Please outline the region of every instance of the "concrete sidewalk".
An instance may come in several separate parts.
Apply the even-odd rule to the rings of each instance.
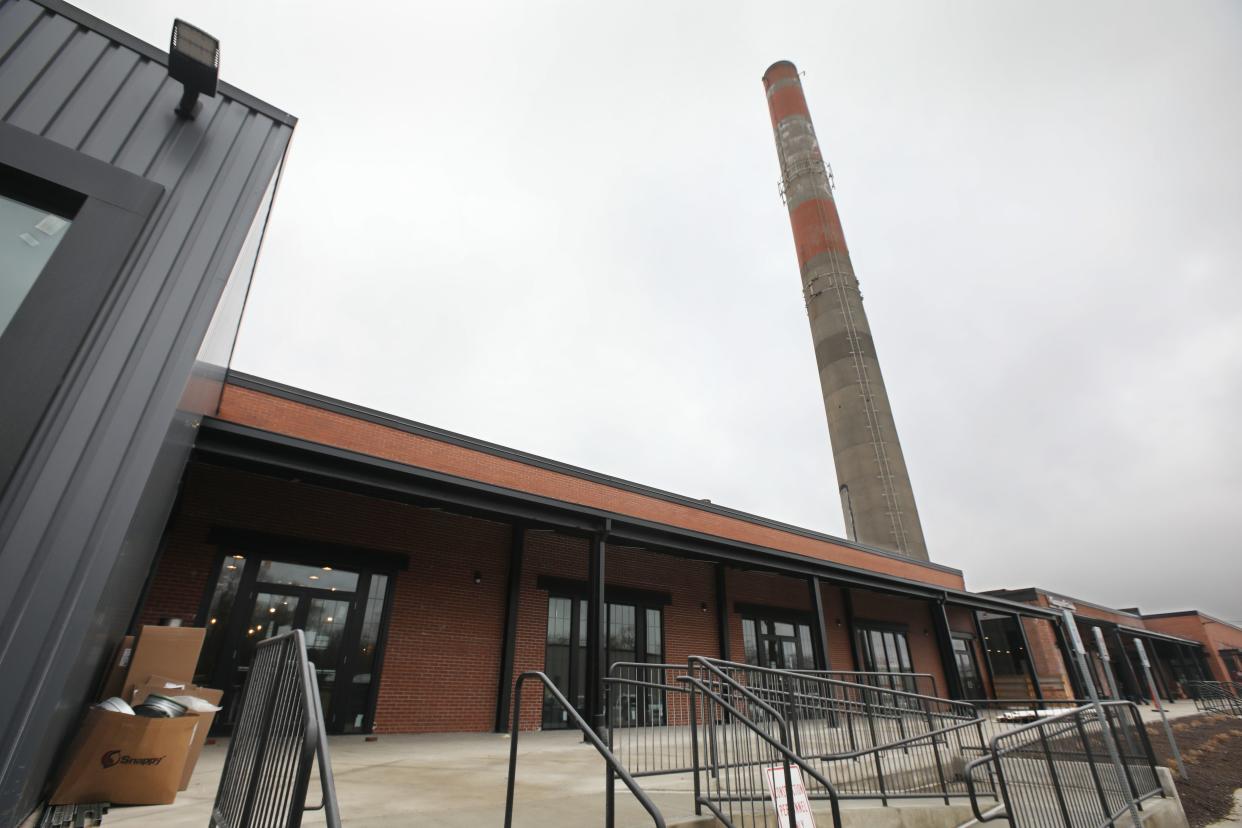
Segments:
[[[362,736],[330,736],[330,749],[344,825],[348,826],[434,825],[455,827],[501,825],[503,818],[510,740],[498,734],[382,735],[376,742],[366,742]],[[553,731],[522,734],[514,813],[514,825],[550,828],[599,825],[603,822],[604,763],[577,732]],[[104,825],[206,828],[226,750],[226,742],[206,746],[190,786],[172,806],[114,807]],[[689,776],[684,779],[661,777],[651,794],[667,819],[693,814]],[[651,825],[651,821],[622,784],[617,787],[618,826]],[[312,778],[309,801],[319,802],[318,776]],[[324,825],[321,815],[311,813],[304,825]]]
[[[333,736],[329,743],[344,824],[348,826],[414,825],[463,826],[500,825],[503,817],[510,740],[504,735],[451,733],[419,735],[384,735],[370,743],[362,736]],[[514,825],[547,828],[601,824],[603,819],[604,763],[576,731],[527,732],[521,736],[514,815]],[[104,824],[205,828],[207,824],[227,746],[225,739],[205,748],[190,786],[171,806],[115,807]],[[693,814],[692,781],[689,774],[639,780],[669,821]],[[650,826],[649,818],[621,783],[617,787],[618,826]],[[1195,714],[1193,702],[1179,702],[1167,711],[1171,719]],[[319,801],[318,776],[314,776],[308,799]],[[1148,704],[1141,708],[1145,721],[1159,720]],[[312,812],[306,825],[323,825],[322,817]]]

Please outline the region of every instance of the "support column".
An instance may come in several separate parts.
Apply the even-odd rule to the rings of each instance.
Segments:
[[[729,607],[727,584],[727,566],[723,563],[716,563],[715,568],[716,602],[716,616],[720,659],[727,661],[732,660],[731,653],[731,641],[729,621]]]
[[[820,657],[817,661],[817,665],[823,665],[819,669],[830,669],[827,630],[825,620],[820,578],[811,575],[808,579],[813,611],[813,617],[816,627],[815,641],[820,653]]]
[[[855,671],[866,671],[867,667],[862,661],[858,645],[855,627],[855,618],[852,597],[852,590],[846,586],[841,586],[842,599],[845,618],[846,633],[848,638],[851,655]]]
[[[510,726],[510,713],[521,584],[526,528],[522,523],[515,523],[511,528],[510,559],[508,568],[506,610],[502,642],[502,658],[500,670],[495,726],[496,732],[503,733],[508,731]]]
[[[1013,617],[1017,627],[1024,651],[1028,674],[1032,684],[1035,698],[1042,701],[1044,697],[1035,665],[1034,655],[1030,647],[1021,616],[1015,613]]]
[[[587,721],[600,733],[606,728],[606,704],[604,680],[607,672],[607,607],[605,595],[605,562],[606,540],[611,521],[606,521],[604,530],[592,536],[589,547],[588,626],[587,632],[588,650],[586,678],[587,684]]]
[[[952,646],[952,634],[949,626],[944,599],[934,600],[931,607],[931,612],[945,677],[948,685],[947,690],[951,699],[962,699],[964,695],[960,674]]]
[[[1083,699],[1087,696],[1076,667],[1076,662],[1073,655],[1067,632],[1064,627],[1064,622],[1058,618],[1054,625],[1056,633],[1058,645],[1065,669],[1070,680],[1071,690],[1075,699]]]

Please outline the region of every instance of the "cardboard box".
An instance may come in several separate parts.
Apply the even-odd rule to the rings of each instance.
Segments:
[[[193,679],[205,635],[205,627],[179,627],[143,626],[137,639],[120,696],[128,700],[137,685],[143,683],[151,676],[165,676],[176,682],[190,683]]]
[[[180,788],[187,757],[197,732],[204,725],[200,716],[191,713],[177,718],[150,718],[91,708],[70,748],[56,787],[49,801],[52,805],[91,802],[144,805],[173,803]]]
[[[131,699],[126,699],[133,705],[141,704],[151,692],[167,696],[180,696],[187,695],[202,699],[215,706],[219,706],[224,691],[210,688],[204,688],[191,684],[184,684],[159,676],[151,676],[143,686],[136,688]],[[186,790],[214,720],[215,712],[197,713],[200,722],[189,748],[178,790]]]

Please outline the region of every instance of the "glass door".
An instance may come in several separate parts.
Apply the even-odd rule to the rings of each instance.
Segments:
[[[309,660],[313,665],[329,732],[361,732],[367,728],[374,705],[381,627],[389,583],[388,575],[270,560],[248,560],[242,555],[226,556],[206,619],[207,634],[197,680],[225,689],[224,712],[216,718],[220,730],[231,728],[258,642],[295,630],[303,630]]]
[[[952,641],[953,654],[961,682],[963,699],[983,699],[985,696],[973,646],[973,638],[964,636],[953,636]]]

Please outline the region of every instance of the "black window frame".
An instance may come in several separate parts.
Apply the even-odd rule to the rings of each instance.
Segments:
[[[10,391],[0,396],[0,491],[7,500],[21,465],[38,454],[41,425],[49,418],[57,394],[109,298],[124,287],[120,283],[127,261],[165,191],[164,186],[7,123],[0,122],[0,190],[55,213],[71,212],[72,223],[0,337],[0,387]]]
[[[883,672],[911,675],[916,673],[913,654],[910,644],[909,624],[863,619],[855,619],[853,632],[861,657],[865,663],[857,668],[865,672],[878,672],[868,634],[872,632],[887,633],[901,636],[905,643],[905,654],[908,660],[907,669],[894,670],[890,669]]]
[[[605,624],[611,617],[611,607],[618,605],[633,607],[635,611],[635,639],[634,662],[639,663],[665,663],[667,648],[665,608],[672,603],[671,594],[655,591],[605,585]],[[567,686],[563,691],[572,704],[581,687],[577,687],[580,662],[586,658],[590,643],[580,643],[584,634],[581,622],[585,607],[589,606],[589,583],[550,576],[541,576],[537,579],[536,588],[545,593],[545,608],[554,599],[568,600],[570,604],[570,623],[567,671]],[[660,643],[658,662],[647,662],[648,627],[646,614],[649,609],[659,614],[659,633]],[[549,693],[544,692],[541,725],[544,729],[559,729],[559,723],[549,718]],[[613,665],[610,655],[612,649],[606,632],[606,669],[610,672]],[[547,667],[547,631],[545,618],[543,665]]]
[[[760,622],[793,624],[795,631],[794,638],[801,653],[802,645],[800,627],[805,626],[809,630],[812,668],[798,667],[794,669],[806,669],[821,670],[826,669],[826,654],[821,653],[816,630],[816,619],[813,611],[736,602],[733,609],[741,618],[743,631],[748,620],[754,625],[756,640],[758,666],[764,667],[761,642],[765,635],[761,631]]]

